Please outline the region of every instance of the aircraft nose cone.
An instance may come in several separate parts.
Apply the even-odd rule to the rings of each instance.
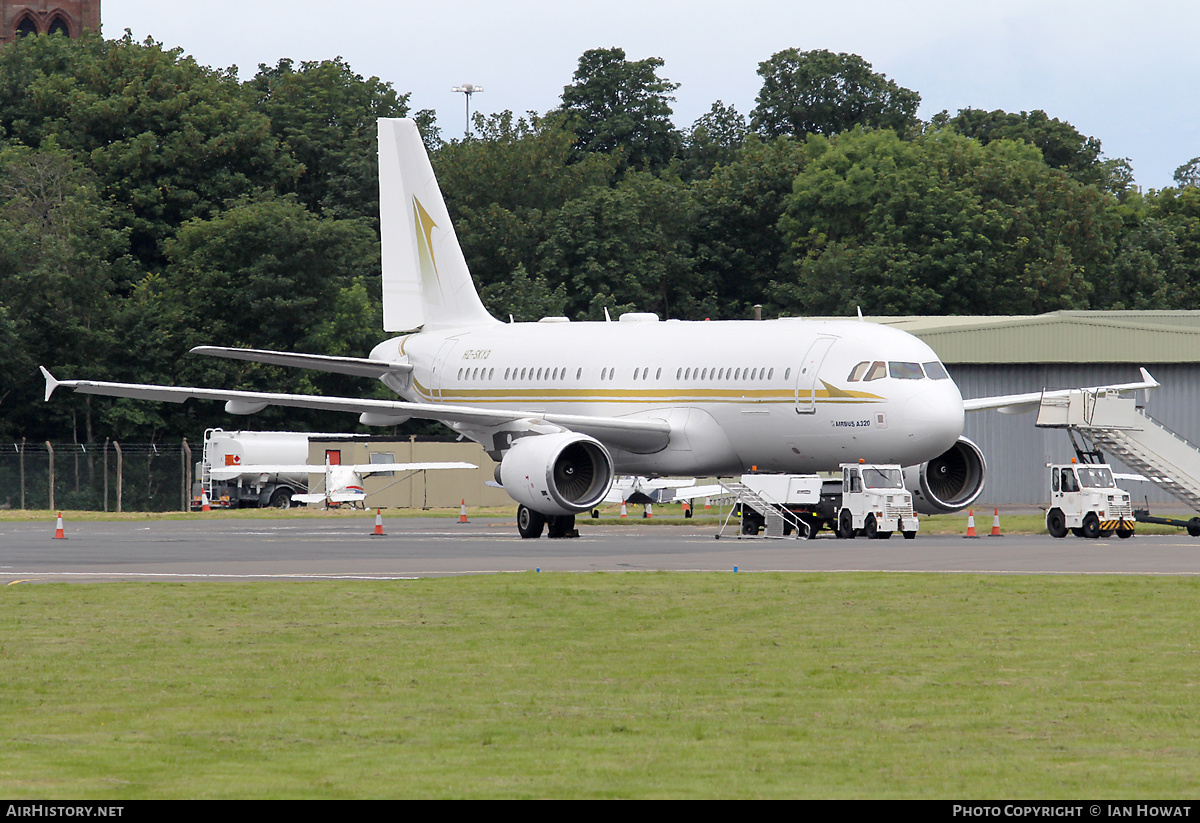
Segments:
[[[905,416],[914,446],[935,456],[950,448],[962,434],[964,423],[964,411],[961,395],[951,381],[943,381],[944,385],[930,387],[919,392],[909,399],[905,405]]]

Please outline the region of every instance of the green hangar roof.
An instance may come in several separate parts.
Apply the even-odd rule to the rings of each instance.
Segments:
[[[944,362],[962,364],[1055,363],[1181,363],[1200,362],[1200,311],[1061,311],[1033,316],[936,316],[870,317],[869,321],[896,327],[911,333],[930,345]]]

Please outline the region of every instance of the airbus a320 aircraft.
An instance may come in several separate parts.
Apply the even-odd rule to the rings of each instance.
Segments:
[[[523,537],[574,535],[574,517],[602,501],[617,474],[648,476],[736,475],[746,471],[813,472],[856,460],[904,465],[917,508],[924,513],[957,511],[975,501],[983,487],[987,465],[978,447],[962,436],[964,410],[1036,404],[1041,394],[964,401],[935,353],[922,341],[900,330],[856,320],[663,321],[653,314],[624,314],[615,322],[572,322],[549,317],[535,323],[500,323],[489,314],[478,297],[420,136],[412,119],[380,119],[379,132],[384,328],[398,335],[377,345],[368,359],[203,346],[194,353],[379,378],[404,400],[390,401],[56,379],[44,369],[47,400],[58,385],[86,393],[178,402],[191,398],[225,400],[227,413],[250,414],[270,405],[357,412],[363,425],[394,425],[413,417],[438,420],[482,445],[498,465],[497,480],[518,504],[518,528]],[[1157,385],[1143,372],[1146,382],[1118,388],[1145,388]]]

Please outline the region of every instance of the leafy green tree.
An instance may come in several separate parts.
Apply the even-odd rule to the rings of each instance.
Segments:
[[[76,165],[69,154],[48,138],[39,151],[15,144],[0,149],[0,336],[15,338],[5,349],[7,364],[0,378],[0,430],[23,431],[36,436],[62,425],[83,403],[72,400],[54,407],[39,409],[42,382],[36,366],[77,372],[104,363],[114,353],[113,321],[116,297],[130,287],[134,274],[132,262],[123,255],[127,240],[119,225],[119,213],[99,195],[91,175]],[[93,419],[85,413],[82,433],[90,440]]]
[[[764,79],[751,118],[752,129],[767,137],[786,135],[802,137],[808,134],[835,135],[855,127],[891,129],[903,134],[917,125],[916,113],[921,98],[917,92],[901,87],[882,74],[873,71],[871,65],[858,55],[817,50],[802,52],[792,48],[777,53],[759,65],[758,74]]]
[[[77,40],[60,37],[23,37],[0,50],[0,128],[9,138],[35,148],[53,136],[61,147],[83,160],[95,176],[101,194],[126,206],[132,252],[147,268],[158,268],[164,261],[162,244],[185,220],[209,217],[227,201],[260,188],[270,189],[289,185],[300,169],[290,156],[280,151],[266,115],[256,110],[254,102],[237,80],[234,70],[220,71],[201,66],[179,49],[166,49],[152,40],[137,44],[129,34],[114,41],[87,32]]]
[[[711,174],[715,167],[733,162],[748,133],[746,119],[732,106],[727,106],[718,100],[707,113],[696,120],[686,138],[681,152],[679,167],[681,175],[685,180],[704,178]]]
[[[616,188],[594,187],[564,205],[557,215],[548,238],[538,249],[548,283],[565,282],[570,296],[566,314],[577,319],[598,319],[596,296],[613,296],[622,304],[636,306],[638,311],[653,311],[664,317],[698,319],[712,315],[715,305],[712,285],[696,273],[688,233],[695,213],[689,188],[676,178],[660,179],[647,172],[630,172]]]
[[[572,117],[580,152],[620,153],[624,164],[635,168],[660,169],[667,165],[680,148],[681,138],[671,122],[673,93],[679,85],[658,77],[658,71],[664,64],[661,58],[654,57],[629,62],[623,49],[615,48],[588,50],[581,56],[571,84],[564,88],[560,110]]]
[[[778,225],[795,180],[806,162],[805,144],[785,136],[765,141],[751,134],[727,163],[716,167],[708,178],[694,182],[692,188],[695,198],[695,217],[691,232],[696,270],[705,279],[713,283],[717,293],[718,306],[714,316],[723,319],[743,319],[753,316],[753,304],[769,302],[772,281],[777,278],[788,247]]]
[[[378,189],[377,118],[407,116],[409,94],[398,94],[392,86],[376,77],[366,79],[354,72],[340,57],[333,60],[303,62],[297,69],[291,59],[281,59],[275,67],[260,66],[257,75],[247,83],[262,110],[270,119],[271,132],[303,167],[293,189],[308,210],[334,217],[364,217],[376,223],[378,219]]]
[[[1065,171],[1078,181],[1117,193],[1129,188],[1132,183],[1132,174],[1127,160],[1107,160],[1102,156],[1100,139],[1083,135],[1069,123],[1050,117],[1043,111],[1010,113],[1000,110],[988,111],[966,108],[950,119],[944,112],[933,119],[934,126],[947,126],[986,145],[994,140],[1020,140],[1038,147],[1047,166]]]
[[[1176,169],[1172,178],[1180,188],[1191,187],[1200,187],[1200,157],[1196,157]]]
[[[857,305],[869,312],[884,314],[1029,314],[1056,309],[1091,307],[1093,289],[1109,280],[1119,222],[1104,194],[1046,166],[1037,149],[1020,142],[997,140],[986,146],[948,131],[933,133],[907,143],[890,131],[844,133],[837,140],[810,139],[811,160],[797,178],[781,225],[794,253],[794,280],[777,284],[776,299],[808,313],[852,313]]]
[[[592,187],[611,185],[616,172],[617,157],[592,152],[572,163],[574,135],[561,116],[518,118],[507,112],[475,119],[475,138],[445,145],[431,157],[456,231],[475,280],[483,288],[506,283],[515,272],[537,273],[540,267],[538,247],[546,240],[560,208]],[[506,316],[511,310],[498,307],[494,309]]]

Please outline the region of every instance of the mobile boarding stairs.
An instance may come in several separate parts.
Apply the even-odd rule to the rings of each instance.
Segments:
[[[1035,425],[1046,428],[1066,428],[1081,461],[1103,462],[1100,451],[1114,457],[1196,511],[1200,511],[1200,449],[1153,419],[1137,406],[1135,394],[1129,391],[1076,389],[1056,396],[1042,396]],[[1188,527],[1189,534],[1200,537],[1200,519],[1182,521],[1148,517],[1148,513],[1139,511],[1137,519],[1143,522],[1159,522]],[[1090,450],[1082,448],[1076,441],[1076,434],[1093,445]]]

